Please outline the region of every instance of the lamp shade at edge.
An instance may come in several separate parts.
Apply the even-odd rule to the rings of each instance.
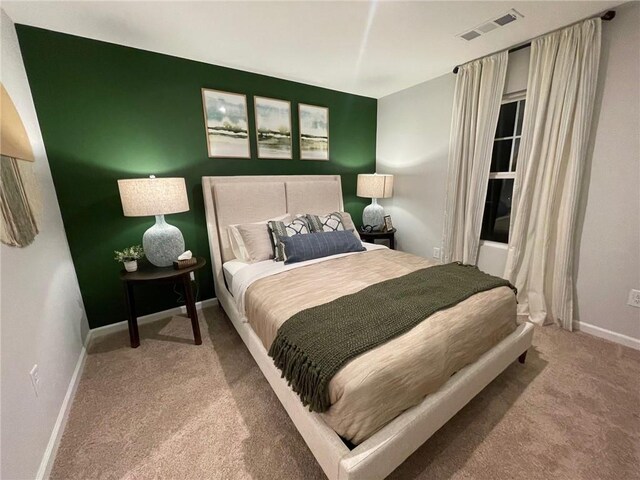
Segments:
[[[0,84],[0,152],[3,156],[33,162],[34,160],[34,154],[24,125],[11,98],[3,85]]]

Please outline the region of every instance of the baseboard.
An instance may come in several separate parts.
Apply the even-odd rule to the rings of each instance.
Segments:
[[[634,338],[593,325],[582,322],[575,321],[574,324],[574,329],[601,338],[638,350],[640,350],[640,339]]]
[[[171,315],[186,314],[186,306],[182,306],[138,317],[137,321],[139,326],[153,322],[162,319],[166,318]],[[128,324],[127,320],[123,320],[123,321],[90,330],[91,338],[93,340],[102,336],[124,330],[128,330]],[[217,305],[218,302],[217,297],[196,302],[196,308],[199,310],[210,306]]]
[[[90,330],[86,338],[78,359],[66,393],[39,468],[35,479],[40,480],[48,479],[55,460],[56,455],[68,418],[71,406],[83,371],[87,356],[87,351],[94,339],[115,332],[128,329],[128,324],[126,320],[121,322]],[[186,313],[186,306],[181,306],[147,315],[138,317],[138,325],[154,322],[172,315]],[[218,303],[217,297],[196,303],[196,308],[200,310]]]
[[[83,345],[72,376],[55,423],[36,476],[36,480],[43,480],[48,479],[55,460],[56,455],[67,421],[73,400],[82,375],[87,355],[87,349],[91,339],[91,332],[89,332]]]

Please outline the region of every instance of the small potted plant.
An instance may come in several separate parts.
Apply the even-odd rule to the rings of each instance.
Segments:
[[[138,266],[136,261],[144,257],[144,251],[141,245],[134,245],[126,248],[121,251],[114,251],[115,255],[114,259],[119,262],[123,263],[125,268],[127,272],[132,272],[137,271]]]

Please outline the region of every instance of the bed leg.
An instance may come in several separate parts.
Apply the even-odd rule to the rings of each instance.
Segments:
[[[524,364],[525,362],[528,350],[527,350],[523,352],[518,358],[519,363]]]

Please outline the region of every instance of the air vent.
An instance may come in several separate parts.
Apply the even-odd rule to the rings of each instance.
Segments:
[[[516,20],[518,18],[513,14],[510,13],[505,15],[494,20],[494,22],[500,26],[503,26]]]
[[[460,35],[463,38],[468,41],[472,40],[475,38],[479,37],[481,34],[474,30],[472,30],[464,34]]]
[[[459,37],[467,41],[474,40],[480,36],[507,25],[515,21],[519,18],[524,18],[524,16],[514,9],[511,9],[510,11],[493,19],[487,21],[477,26],[470,30],[457,35]]]

